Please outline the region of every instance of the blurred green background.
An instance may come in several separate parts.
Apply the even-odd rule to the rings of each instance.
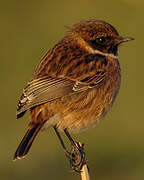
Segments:
[[[80,20],[93,18],[107,21],[115,26],[121,35],[130,36],[134,37],[135,41],[123,44],[120,48],[120,54],[119,54],[122,71],[122,83],[119,95],[111,111],[102,122],[98,126],[80,134],[74,136],[75,139],[85,143],[87,156],[91,179],[104,180],[144,180],[144,118],[143,114],[144,110],[144,59],[143,54],[144,48],[143,44],[144,30],[144,0],[82,0],[76,1],[56,0],[38,1],[0,0],[0,80],[1,84],[0,93],[1,98],[0,103],[0,117],[1,121],[0,132],[0,180],[49,179],[63,179],[76,180],[80,179],[79,175],[72,172],[69,167],[69,163],[65,157],[54,131],[51,129],[47,131],[40,133],[36,139],[28,156],[23,160],[12,162],[13,154],[25,132],[28,124],[29,115],[28,114],[23,118],[17,121],[15,115],[17,102],[23,88],[30,79],[35,67],[47,50],[55,44],[63,35],[66,30],[66,27]]]

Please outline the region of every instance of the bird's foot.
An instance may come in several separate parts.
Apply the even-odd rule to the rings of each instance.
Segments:
[[[71,153],[66,151],[65,153],[67,157],[68,157],[70,161],[70,165],[73,170],[77,172],[81,172],[82,167],[85,163],[86,164],[85,154],[84,149],[84,144],[78,143],[80,142],[74,142],[76,143],[72,146],[73,148]]]

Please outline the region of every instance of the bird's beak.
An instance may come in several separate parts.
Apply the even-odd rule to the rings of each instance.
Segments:
[[[123,37],[121,36],[119,40],[118,44],[122,44],[121,43],[133,40],[135,39],[131,37]]]

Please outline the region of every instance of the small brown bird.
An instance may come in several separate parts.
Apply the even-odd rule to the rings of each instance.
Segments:
[[[98,123],[110,109],[119,91],[121,79],[121,72],[118,57],[118,46],[123,42],[133,40],[133,38],[120,36],[115,28],[108,23],[98,20],[88,20],[86,21],[81,21],[71,26],[63,38],[51,49],[50,49],[42,59],[35,71],[32,79],[24,89],[17,108],[17,118],[21,118],[27,110],[30,110],[31,119],[26,133],[14,155],[14,160],[22,158],[27,154],[35,138],[39,131],[52,127],[54,128],[59,138],[64,149],[67,150],[58,131],[63,130],[70,140],[74,147],[76,144],[68,132],[77,133],[86,129]]]

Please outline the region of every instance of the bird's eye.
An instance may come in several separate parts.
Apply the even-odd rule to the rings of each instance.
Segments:
[[[106,40],[106,38],[105,37],[101,37],[97,39],[97,43],[101,44],[105,44]]]
[[[95,49],[101,48],[105,48],[107,46],[111,43],[111,37],[109,36],[102,36],[100,37],[90,41],[90,45]]]

